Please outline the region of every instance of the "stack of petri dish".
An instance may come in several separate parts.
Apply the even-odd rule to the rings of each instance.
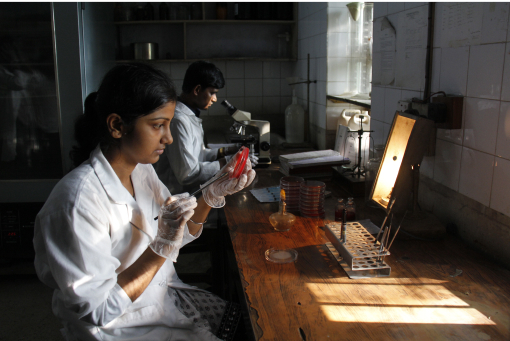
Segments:
[[[325,188],[326,186],[324,182],[318,181],[309,180],[301,183],[300,190],[300,210],[301,216],[315,218],[320,218],[325,219],[324,199],[325,201]]]
[[[300,213],[300,187],[304,180],[303,178],[294,176],[287,176],[281,178],[280,183],[280,189],[284,189],[286,196],[286,211],[293,213]]]

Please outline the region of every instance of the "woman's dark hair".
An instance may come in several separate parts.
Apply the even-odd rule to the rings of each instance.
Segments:
[[[222,72],[212,63],[205,61],[196,61],[189,66],[185,74],[182,87],[182,91],[185,93],[190,93],[198,84],[204,89],[210,87],[220,89],[224,87],[225,83]]]
[[[107,126],[106,118],[114,112],[119,115],[126,126],[132,129],[137,118],[150,114],[170,102],[176,102],[177,96],[175,88],[169,77],[164,73],[147,64],[139,63],[117,65],[105,75],[97,92],[93,92],[88,95],[84,104],[84,114],[79,116],[75,124],[75,136],[78,146],[74,146],[70,156],[76,167],[88,158],[91,152],[99,143],[104,149],[119,142],[110,136]]]

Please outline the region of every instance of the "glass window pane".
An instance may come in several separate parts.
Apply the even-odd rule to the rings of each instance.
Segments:
[[[59,132],[59,121],[56,92],[50,3],[5,3],[0,3],[0,180],[45,179],[61,178],[63,174]]]

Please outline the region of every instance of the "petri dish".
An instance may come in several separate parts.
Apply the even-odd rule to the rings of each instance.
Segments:
[[[300,187],[303,188],[305,188],[311,190],[318,189],[322,189],[326,187],[325,183],[320,181],[310,180],[303,182]]]
[[[265,256],[266,260],[267,260],[274,263],[283,264],[295,262],[297,260],[298,254],[296,250],[292,249],[281,249],[271,248],[265,251]]]
[[[247,160],[249,157],[249,148],[243,146],[241,149],[241,153],[237,158],[236,165],[235,165],[233,173],[231,173],[230,179],[235,178],[239,178],[239,177],[242,173],[245,167]]]
[[[290,176],[285,176],[280,179],[280,184],[281,186],[294,187],[298,187],[298,189],[303,181],[304,183],[304,179],[302,177]]]

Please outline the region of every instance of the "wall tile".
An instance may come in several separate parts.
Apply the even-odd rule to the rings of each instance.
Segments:
[[[373,119],[371,119],[371,130],[374,130],[371,134],[371,136],[374,140],[374,144],[377,145],[384,144],[385,142],[384,127],[384,123],[380,121]]]
[[[317,81],[317,83],[315,84],[310,84],[311,87],[315,87],[316,89],[316,101],[319,105],[326,106],[327,104],[327,94],[326,90],[327,86],[327,82],[323,81]]]
[[[246,62],[245,63],[245,78],[249,79],[250,78],[263,78],[263,64],[262,62],[254,61],[248,61]]]
[[[386,16],[388,13],[388,3],[386,2],[375,2],[374,5],[374,19]]]
[[[226,82],[226,94],[228,98],[237,97],[244,97],[245,95],[244,89],[245,87],[245,80],[243,79],[227,79]]]
[[[495,160],[494,174],[493,178],[490,204],[490,208],[491,208],[508,216],[510,216],[510,161],[496,157]]]
[[[463,148],[459,183],[459,193],[463,194],[470,198],[479,202],[486,206],[489,206],[490,200],[493,171],[494,161],[494,156],[467,148]]]
[[[510,43],[507,43],[506,46],[505,54],[504,71],[503,76],[502,89],[501,100],[508,101],[510,101]]]
[[[316,109],[318,114],[319,120],[319,124],[318,126],[323,129],[326,130],[327,119],[326,118],[326,105],[324,105],[317,103],[316,105]],[[325,133],[324,135],[324,145],[325,143]]]
[[[501,88],[505,50],[505,44],[492,44],[488,45],[471,46],[470,53],[467,95],[473,97],[479,97],[491,99],[499,99],[501,94]]]
[[[189,65],[188,63],[180,62],[176,63],[171,63],[170,67],[171,71],[171,78],[175,80],[178,79],[182,80]]]
[[[463,134],[464,130],[462,129],[437,129],[437,138],[446,141],[460,145],[462,145],[463,141]]]
[[[413,98],[422,99],[422,92],[418,91],[402,90],[401,95],[401,100],[413,101],[412,100]]]
[[[400,12],[404,10],[405,10],[405,3],[403,2],[388,2],[387,4],[388,8],[387,11],[387,15],[388,15]]]
[[[465,98],[466,103],[464,117],[464,139],[463,146],[487,153],[493,154],[495,153],[500,103],[499,101],[471,98]]]
[[[316,14],[314,14],[313,18],[318,31],[316,31],[316,34],[320,34],[323,35],[327,33],[328,24],[327,15],[328,13],[327,8],[324,8],[321,10]]]
[[[439,183],[446,186],[454,191],[458,191],[459,184],[460,164],[461,163],[462,147],[442,140],[437,140],[434,164],[434,180]]]
[[[280,98],[280,111],[283,115],[284,114],[286,109],[292,102],[292,97],[282,96]]]
[[[406,10],[417,7],[425,5],[429,5],[428,4],[427,2],[405,2],[405,8]]]
[[[435,28],[442,27],[443,22],[442,18],[443,4],[442,2],[436,2],[435,7],[435,11],[434,26]],[[442,36],[441,34],[442,30],[440,29],[434,29],[433,40],[433,48],[442,47]]]
[[[292,86],[290,86],[288,81],[287,80],[282,78],[280,81],[280,96],[291,97],[292,97]]]
[[[177,94],[180,95],[182,91],[182,86],[183,80],[176,80],[172,79],[174,85],[176,90]]]
[[[328,81],[328,77],[327,70],[328,72],[327,65],[327,58],[318,58],[317,63],[317,81]]]
[[[496,149],[496,155],[505,159],[510,160],[510,102],[501,102],[500,106],[500,110],[498,123],[498,127]]]
[[[253,114],[263,113],[262,109],[263,107],[263,97],[259,96],[261,97],[245,97],[245,110]]]
[[[263,104],[262,109],[265,115],[266,114],[282,114],[280,111],[280,97],[263,97]]]
[[[433,51],[432,69],[431,90],[432,93],[436,92],[441,91],[440,84],[441,61],[442,55],[442,49],[440,48],[434,48]],[[467,74],[467,67],[466,69],[466,76]]]
[[[383,123],[383,129],[382,144],[385,145],[387,141],[389,133],[391,129],[391,124]]]
[[[381,66],[381,61],[382,55],[381,57],[381,52],[374,52],[372,58],[373,67],[372,70],[372,87],[375,85],[379,85],[381,84],[381,80],[382,74],[380,64]]]
[[[245,77],[244,73],[245,69],[244,62],[242,61],[227,61],[226,66],[227,67],[226,78],[243,78]]]
[[[442,48],[441,60],[440,89],[448,94],[462,95],[465,96],[467,91],[468,62],[469,58],[469,47],[465,46],[466,47],[452,48]]]
[[[279,79],[280,77],[280,62],[263,62],[263,78],[266,79]]]
[[[397,109],[398,102],[401,98],[401,92],[403,92],[399,89],[386,88],[385,91],[385,103],[384,110],[385,114],[384,122],[390,124],[391,124],[395,115],[395,113]]]
[[[420,174],[422,174],[427,177],[431,179],[433,179],[434,175],[434,164],[435,158],[432,156],[428,156],[430,157],[425,156],[422,161],[420,168]]]
[[[214,64],[222,73],[225,79],[226,77],[227,79],[226,75],[227,69],[226,65],[226,61],[215,61]]]
[[[264,79],[262,85],[263,96],[280,96],[280,79]]]
[[[509,11],[509,2],[485,2],[483,5],[483,17],[481,35],[481,43],[484,44],[502,42],[506,42]]]
[[[327,50],[328,42],[327,35],[323,34],[319,36],[318,36],[315,42],[315,47],[317,51],[317,56],[318,58],[322,58],[327,57],[328,53],[328,48]]]
[[[258,97],[263,95],[262,89],[263,85],[262,86],[263,80],[261,79],[246,79],[245,82],[245,87],[244,94],[245,92],[245,97]]]
[[[379,87],[373,87],[371,95],[371,118],[384,122],[385,120],[385,88]]]
[[[291,62],[281,62],[280,65],[280,76],[282,80],[286,80],[287,77],[293,77],[293,63]]]

